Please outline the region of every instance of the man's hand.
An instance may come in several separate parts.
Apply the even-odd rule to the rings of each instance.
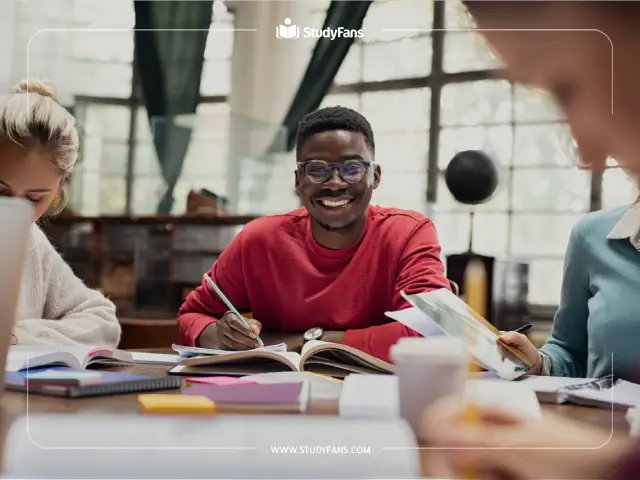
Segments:
[[[16,345],[18,344],[18,340],[16,336],[14,335],[12,335],[12,337],[10,345]]]
[[[231,312],[226,312],[221,319],[207,326],[201,333],[197,340],[197,346],[207,348],[230,350],[246,350],[261,347],[257,340],[262,328],[262,324],[258,321],[254,319],[245,319],[249,326],[248,328],[236,315]]]

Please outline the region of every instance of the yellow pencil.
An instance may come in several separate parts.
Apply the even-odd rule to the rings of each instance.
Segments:
[[[471,312],[475,312],[484,319],[486,313],[486,293],[487,279],[486,270],[483,263],[479,260],[474,259],[469,264],[465,272],[464,281],[464,294],[466,302]],[[469,398],[466,403],[462,416],[463,423],[468,424],[478,423],[479,419],[479,412],[474,402]],[[474,373],[481,371],[481,369],[475,362],[471,360],[468,365],[468,376],[470,380]],[[471,470],[463,470],[461,473],[463,479],[468,480],[477,478],[476,472]],[[470,332],[468,336],[468,342],[473,342],[473,333]]]

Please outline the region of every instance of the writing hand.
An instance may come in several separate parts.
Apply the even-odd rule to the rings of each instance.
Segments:
[[[206,348],[211,348],[227,350],[246,350],[256,348],[260,346],[257,339],[262,329],[262,324],[258,320],[252,319],[245,319],[249,325],[248,328],[236,315],[231,312],[226,312],[221,319],[205,328],[202,332],[198,339],[198,346]]]

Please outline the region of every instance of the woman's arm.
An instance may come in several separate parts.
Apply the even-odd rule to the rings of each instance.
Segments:
[[[554,376],[585,377],[587,370],[588,345],[587,322],[589,314],[588,301],[591,296],[589,285],[588,263],[589,255],[584,246],[584,237],[586,233],[579,223],[572,231],[565,257],[563,279],[560,304],[555,318],[551,336],[540,352],[549,358],[550,372],[543,372]]]
[[[35,249],[40,258],[36,264],[41,266],[44,283],[44,307],[41,318],[19,319],[13,329],[19,345],[73,345],[77,344],[116,347],[120,344],[121,328],[117,318],[114,304],[97,291],[89,288],[77,277],[69,266],[62,258],[39,229],[34,229]]]

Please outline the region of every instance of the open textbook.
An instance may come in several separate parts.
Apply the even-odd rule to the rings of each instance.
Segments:
[[[211,349],[207,348],[186,346],[173,344],[171,348],[182,357],[191,357],[206,356],[228,354],[230,350]],[[250,351],[254,352],[259,351],[287,352],[287,347],[285,343],[280,343],[280,344],[258,347]]]
[[[306,343],[300,353],[285,351],[278,349],[259,348],[245,351],[221,351],[213,350],[207,355],[206,349],[198,349],[197,353],[191,349],[192,354],[202,355],[194,358],[186,358],[178,365],[170,370],[171,374],[196,376],[201,375],[248,375],[267,372],[288,371],[305,371],[317,373],[339,378],[343,378],[350,373],[395,373],[395,366],[374,357],[352,347],[340,344],[314,340]]]
[[[46,366],[63,366],[78,370],[85,369],[98,363],[123,363],[127,364],[134,363],[133,355],[129,352],[105,347],[82,346],[41,347],[31,346],[12,346],[9,350],[6,365],[6,371],[17,371]]]
[[[531,366],[524,355],[519,350],[499,341],[500,332],[491,324],[449,290],[445,288],[413,295],[401,294],[414,308],[393,312],[388,311],[386,315],[414,330],[424,336],[445,335],[464,338],[469,347],[470,354],[479,365],[487,370],[494,371],[502,379],[512,380],[526,374]]]

